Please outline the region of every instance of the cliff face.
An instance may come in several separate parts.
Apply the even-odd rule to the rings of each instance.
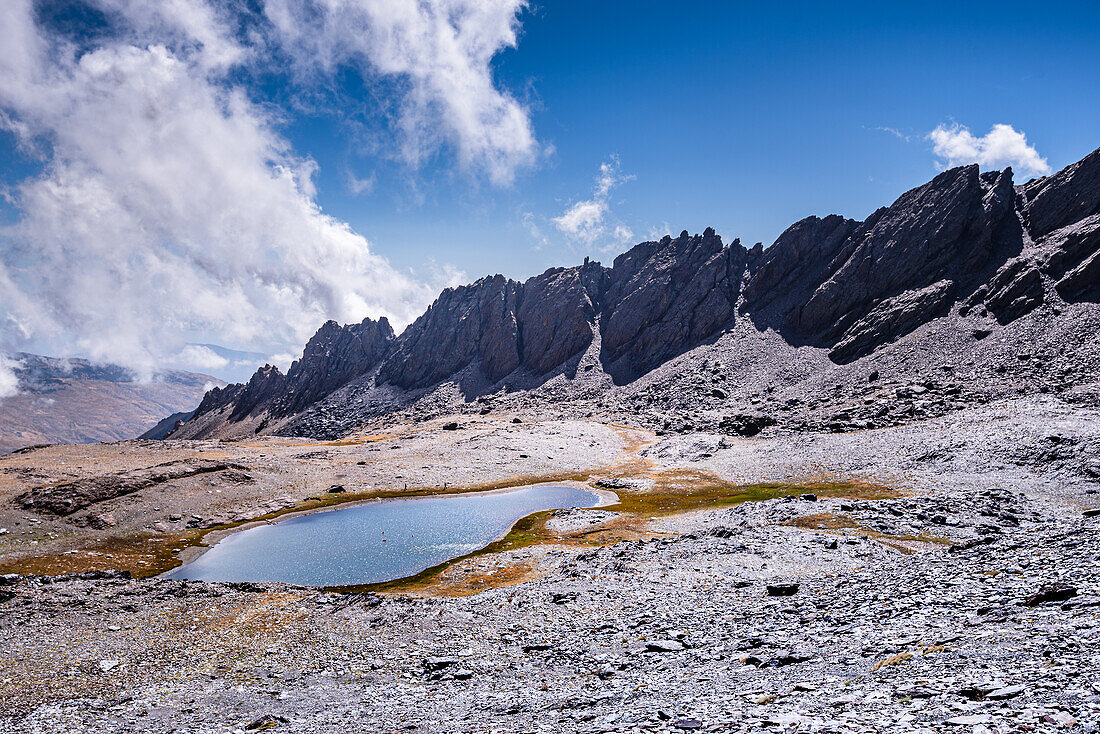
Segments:
[[[753,312],[776,292],[787,297],[785,308],[761,323],[774,326],[792,341],[830,348],[831,358],[841,363],[863,356],[884,342],[907,333],[926,321],[944,314],[957,296],[969,294],[1002,263],[1022,249],[1022,227],[1015,211],[1011,171],[980,174],[977,165],[947,170],[925,185],[905,193],[892,206],[880,209],[864,222],[858,223],[831,217],[824,220],[804,220],[780,237],[769,251],[746,293],[745,311]],[[794,279],[789,293],[784,294],[787,278]]]
[[[281,416],[298,412],[376,367],[389,352],[395,333],[384,316],[377,321],[365,318],[361,323],[342,327],[334,321],[327,321],[306,345],[301,359],[293,363],[287,374],[285,384],[273,407],[274,414]]]
[[[384,381],[406,389],[426,387],[462,370],[475,362],[490,381],[498,380],[516,369],[520,362],[519,329],[516,316],[521,290],[520,284],[498,275],[482,279],[470,285],[446,289],[424,314],[411,324],[395,343],[393,351],[383,363],[379,377]]]
[[[1052,176],[1031,182],[1022,187],[1019,193],[1022,217],[1032,238],[1049,241],[1045,256],[1034,263],[1033,271],[1037,270],[1055,280],[1055,288],[1064,300],[1100,300],[1100,148],[1081,161]]]
[[[209,390],[194,413],[193,419],[230,407],[226,421],[235,422],[263,413],[277,418],[299,412],[376,367],[389,352],[394,333],[387,320],[383,318],[378,321],[366,319],[359,324],[341,326],[333,321],[326,322],[308,342],[300,360],[294,362],[285,377],[276,366],[266,365],[259,369],[246,384],[237,384]]]
[[[642,243],[616,258],[610,268],[586,260],[580,267],[551,269],[522,283],[496,275],[445,292],[398,337],[384,319],[343,327],[329,321],[317,332],[286,376],[267,365],[247,383],[209,391],[195,415],[223,411],[230,422],[260,415],[293,416],[351,382],[374,374],[375,384],[405,391],[427,388],[473,369],[492,385],[522,374],[527,384],[561,372],[572,378],[578,356],[596,345],[603,369],[621,385],[719,335],[739,319],[749,319],[759,329],[774,329],[790,344],[824,348],[835,363],[853,362],[956,308],[962,315],[976,308],[1007,324],[1056,294],[1065,301],[1100,300],[1100,150],[1053,176],[1014,186],[1011,170],[981,173],[976,165],[947,170],[861,222],[837,216],[809,217],[789,227],[770,248],[746,250],[737,239],[727,247],[713,230]]]
[[[602,318],[602,356],[606,369],[619,383],[637,377],[719,332],[733,317],[750,255],[737,240],[727,248],[713,229],[709,228],[701,235],[689,236],[685,230],[675,240],[668,236],[658,242],[643,243],[616,258],[609,274]]]

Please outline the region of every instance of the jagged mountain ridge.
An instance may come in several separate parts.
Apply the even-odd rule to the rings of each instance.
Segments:
[[[421,391],[476,369],[483,385],[538,384],[541,377],[562,373],[573,379],[579,358],[597,342],[600,366],[618,386],[626,384],[748,319],[759,331],[774,330],[790,345],[825,349],[834,364],[852,363],[956,308],[960,314],[979,308],[1006,324],[1055,296],[1067,301],[1100,301],[1100,154],[1100,149],[1055,175],[1014,186],[1011,169],[981,173],[975,164],[948,170],[860,222],[835,215],[803,219],[787,229],[770,248],[744,248],[738,239],[726,246],[714,231],[642,243],[617,257],[609,268],[587,260],[581,266],[551,269],[522,283],[497,275],[446,291],[398,337],[385,319],[346,326],[326,322],[285,377],[272,365],[260,369],[248,383],[209,392],[190,422],[172,436],[207,436],[215,425],[257,419],[257,431],[306,409],[352,382],[370,380],[380,389],[401,393]]]

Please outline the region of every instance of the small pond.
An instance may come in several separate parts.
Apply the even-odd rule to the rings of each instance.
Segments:
[[[289,518],[277,523],[255,526],[228,536],[193,561],[165,574],[165,578],[216,581],[280,582],[316,586],[340,586],[382,582],[411,576],[433,566],[482,548],[507,533],[517,520],[539,511],[572,507],[592,507],[601,503],[598,493],[570,486],[534,486],[508,490],[383,500]]]

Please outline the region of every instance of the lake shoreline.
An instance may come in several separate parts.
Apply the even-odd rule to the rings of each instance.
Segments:
[[[393,496],[364,499],[354,499],[344,502],[285,513],[276,518],[252,521],[230,528],[212,530],[205,535],[202,543],[187,546],[176,555],[180,564],[159,574],[155,578],[168,579],[174,574],[200,558],[223,541],[244,531],[265,525],[276,525],[286,520],[323,513],[344,510],[381,502],[447,497],[501,495],[536,487],[563,486],[579,489],[594,495],[598,501],[588,509],[595,509],[612,505],[620,501],[618,495],[610,490],[594,487],[587,483],[571,480],[541,482],[483,490],[471,490],[464,492],[405,495],[397,494]],[[535,513],[528,513],[517,518],[499,534],[477,548],[442,562],[448,563],[478,552],[506,537],[519,522]],[[388,580],[395,581],[413,577],[422,571]],[[315,588],[325,588],[333,585],[315,585]]]

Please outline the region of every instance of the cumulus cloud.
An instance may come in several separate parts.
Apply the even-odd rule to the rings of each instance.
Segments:
[[[330,74],[341,65],[356,66],[367,78],[379,75],[393,79],[403,92],[401,107],[396,123],[402,157],[417,166],[447,143],[464,166],[485,173],[496,185],[509,185],[518,170],[535,162],[539,151],[527,107],[495,85],[490,62],[501,50],[517,46],[518,14],[528,5],[524,0],[267,0],[264,12],[276,30],[273,40],[287,50],[299,74]]]
[[[21,367],[23,363],[0,354],[0,400],[7,397],[14,395],[18,392],[19,379],[15,372],[15,370]]]
[[[314,198],[314,161],[296,155],[274,126],[271,112],[253,103],[233,82],[235,66],[252,52],[238,43],[229,21],[204,0],[97,0],[121,28],[80,47],[38,25],[32,0],[6,0],[0,4],[0,106],[23,147],[42,152],[42,170],[12,188],[19,219],[0,231],[0,346],[27,343],[63,345],[97,360],[120,362],[143,370],[201,334],[261,349],[297,348],[325,318],[356,322],[366,316],[389,316],[398,328],[416,316],[437,292],[437,288],[396,270],[346,224],[324,213]]]
[[[175,355],[175,361],[192,369],[202,370],[217,369],[230,365],[230,360],[220,355],[208,347],[196,344],[188,344]]]
[[[975,137],[967,127],[956,124],[948,125],[941,124],[927,136],[933,143],[934,154],[940,158],[943,166],[948,167],[975,163],[990,169],[1000,169],[1008,166],[1025,175],[1049,175],[1052,169],[1045,158],[1041,157],[1035,148],[1027,143],[1025,134],[1006,124],[995,124],[985,136]]]
[[[592,198],[575,202],[562,214],[552,220],[557,228],[570,239],[591,245],[607,236],[610,227],[610,236],[620,243],[629,241],[633,236],[631,230],[621,223],[609,223],[610,215],[609,197],[613,189],[635,177],[621,173],[619,159],[613,155],[608,161],[601,164],[595,183]]]

